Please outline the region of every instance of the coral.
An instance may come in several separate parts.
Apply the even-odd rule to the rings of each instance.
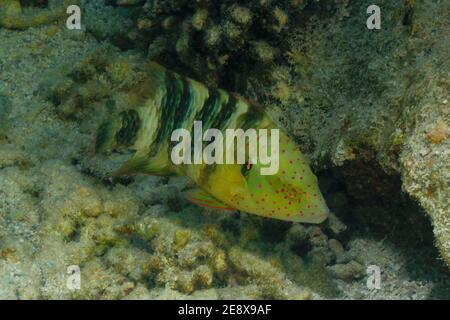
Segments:
[[[14,241],[9,232],[1,237],[7,237],[8,241],[2,242],[0,262],[5,271],[16,267],[18,263],[25,264],[22,269],[34,285],[15,291],[5,286],[5,292],[15,292],[18,298],[97,298],[114,299],[132,296],[138,288],[141,295],[155,295],[162,288],[170,288],[184,294],[193,294],[204,290],[210,294],[229,297],[228,289],[222,291],[218,287],[235,283],[245,288],[241,295],[254,298],[319,298],[317,293],[305,292],[294,272],[286,275],[282,267],[284,263],[277,262],[279,255],[296,256],[286,247],[282,250],[273,245],[267,253],[251,248],[251,241],[246,245],[247,249],[233,246],[222,239],[228,227],[212,230],[211,222],[222,217],[203,215],[202,233],[194,233],[192,227],[197,224],[198,210],[193,206],[183,212],[172,212],[161,215],[157,205],[141,207],[141,200],[132,191],[147,180],[137,183],[129,189],[117,184],[111,190],[85,177],[71,166],[58,161],[47,161],[37,168],[29,169],[33,171],[32,179],[13,168],[2,169],[0,177],[0,190],[9,192],[6,198],[16,200],[1,204],[2,217],[15,222],[16,229],[22,222],[28,230],[33,230],[28,237],[34,238],[31,244]],[[82,277],[82,290],[71,292],[65,288],[65,274],[59,270],[65,270],[70,265],[80,265]],[[260,241],[261,231],[255,233],[253,241]],[[252,224],[255,218],[247,217],[247,224]],[[28,268],[38,268],[40,272],[28,271]],[[141,287],[141,283],[149,283],[145,290]],[[236,238],[229,243],[238,243]],[[307,268],[306,272],[316,272]],[[207,291],[213,288],[218,291]],[[34,258],[30,261],[26,256]]]
[[[229,89],[235,90],[247,81],[248,73],[264,74],[274,60],[280,58],[285,44],[283,37],[287,34],[287,30],[301,20],[305,14],[303,10],[310,1],[240,1],[222,1],[219,6],[215,1],[203,1],[199,4],[186,1],[171,1],[157,2],[148,0],[142,5],[136,23],[138,31],[134,41],[148,50],[148,57],[175,66],[174,59],[184,68],[184,72],[196,77],[211,85],[227,83]],[[121,1],[115,1],[117,6],[121,6]]]
[[[126,49],[130,49],[132,40],[134,38],[132,29],[133,25],[132,16],[134,15],[132,6],[128,5],[119,8],[105,5],[105,1],[101,1],[79,0],[79,4],[83,11],[82,20],[82,27],[89,33],[95,36],[96,39],[101,40],[106,40],[120,48]],[[121,6],[126,2],[123,0]]]
[[[34,297],[49,298],[97,298],[114,299],[126,297],[133,292],[139,283],[150,283],[147,293],[167,287],[187,295],[237,281],[237,285],[250,286],[253,298],[288,298],[295,292],[297,298],[318,297],[318,294],[302,294],[301,283],[286,279],[282,267],[283,263],[277,262],[277,255],[293,255],[286,249],[282,251],[272,246],[271,253],[251,252],[251,248],[230,247],[228,242],[219,241],[226,229],[212,231],[209,220],[221,218],[204,216],[205,223],[202,229],[208,232],[194,233],[192,227],[196,222],[197,210],[193,205],[189,211],[159,215],[157,205],[141,208],[139,197],[133,194],[135,187],[127,188],[118,184],[110,190],[85,177],[72,167],[57,161],[48,161],[33,170],[32,180],[18,173],[16,169],[2,169],[1,191],[10,190],[5,199],[15,199],[15,202],[2,204],[2,217],[15,222],[16,227],[23,222],[35,234],[32,246],[15,243],[10,236],[1,248],[1,262],[7,270],[20,261],[28,261],[25,256],[33,256],[32,265],[40,269],[36,274],[46,280],[35,283],[35,287],[17,293],[20,298]],[[65,275],[57,270],[65,270],[70,265],[80,265],[82,277],[82,290],[71,292],[65,288]],[[261,236],[261,232],[256,232],[253,242]],[[237,237],[232,242],[237,243]],[[24,193],[28,189],[30,194]]]
[[[448,3],[427,1],[404,7],[382,1],[384,21],[380,33],[368,33],[359,15],[369,2],[334,1],[328,7],[321,1],[266,1],[260,2],[224,1],[220,9],[211,2],[166,1],[162,2],[116,1],[119,8],[103,5],[101,1],[83,2],[87,17],[86,32],[71,34],[46,24],[19,32],[0,28],[2,68],[0,75],[0,268],[0,297],[11,299],[236,299],[402,298],[417,299],[449,297],[449,271],[439,264],[425,215],[399,190],[403,189],[417,200],[431,218],[441,255],[449,260],[448,183],[448,69],[445,29],[449,23],[441,15]],[[276,120],[285,125],[319,172],[320,185],[334,214],[320,226],[293,224],[265,219],[236,212],[218,214],[187,203],[182,194],[192,186],[186,179],[139,176],[114,180],[109,174],[130,155],[91,156],[92,135],[103,116],[113,109],[126,107],[125,93],[141,78],[138,66],[146,60],[136,51],[119,50],[132,48],[132,43],[150,47],[147,54],[213,85],[224,85],[266,105]],[[366,289],[365,268],[374,264],[382,269],[382,289],[374,292]],[[68,265],[81,266],[81,290],[70,291],[66,284]],[[45,1],[24,1],[36,14],[46,12]],[[137,9],[136,31],[130,30],[133,8]],[[114,23],[105,20],[108,13],[114,13]],[[254,32],[263,25],[262,33]]]

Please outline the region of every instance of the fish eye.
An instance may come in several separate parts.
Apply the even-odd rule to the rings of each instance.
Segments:
[[[244,164],[243,165],[241,169],[241,174],[242,172],[243,176],[247,176],[247,175],[252,168],[253,166],[253,164],[248,161]]]

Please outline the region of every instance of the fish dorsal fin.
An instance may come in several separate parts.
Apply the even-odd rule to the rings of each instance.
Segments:
[[[200,189],[195,189],[188,191],[186,194],[187,199],[191,202],[200,206],[206,207],[209,208],[225,210],[235,210],[235,209],[215,198],[208,193]]]
[[[171,175],[175,173],[172,170],[170,165],[164,157],[159,155],[149,158],[147,154],[143,152],[136,152],[134,156],[119,168],[114,174],[114,176],[129,175],[139,173],[143,173],[153,175]]]

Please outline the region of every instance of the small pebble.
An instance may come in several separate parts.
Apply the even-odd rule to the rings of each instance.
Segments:
[[[338,257],[342,255],[345,251],[343,246],[342,245],[338,240],[334,239],[330,239],[328,242],[328,245],[330,249],[336,257]]]

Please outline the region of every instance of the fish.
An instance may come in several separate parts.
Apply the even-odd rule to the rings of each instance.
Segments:
[[[147,62],[143,68],[143,75],[128,93],[120,97],[121,108],[111,113],[98,129],[94,147],[96,153],[109,153],[122,150],[130,150],[135,154],[115,172],[116,176],[142,173],[147,174],[165,176],[179,175],[189,177],[198,187],[187,192],[187,199],[193,203],[205,207],[224,210],[237,210],[268,218],[303,223],[321,223],[328,217],[329,211],[319,187],[317,179],[299,148],[287,134],[273,122],[261,106],[238,95],[219,88],[209,87],[199,82],[169,70],[154,62]],[[174,144],[170,137],[174,130],[182,128],[192,133],[195,121],[201,121],[204,131],[210,128],[222,131],[230,129],[265,129],[269,131],[277,129],[279,133],[278,171],[271,175],[261,175],[262,163],[246,160],[244,164],[236,163],[214,164],[198,163],[174,164],[171,157],[171,150]]]

